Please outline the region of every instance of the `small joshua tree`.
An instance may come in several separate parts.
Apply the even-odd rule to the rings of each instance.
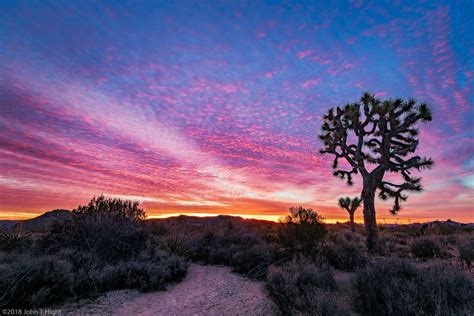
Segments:
[[[433,161],[429,158],[421,157],[414,154],[419,144],[417,123],[431,121],[432,117],[429,106],[424,103],[418,103],[412,99],[405,101],[401,99],[381,101],[373,95],[365,93],[358,102],[334,109],[330,109],[324,117],[324,121],[321,127],[322,134],[319,136],[325,146],[319,151],[323,154],[330,154],[335,156],[333,163],[334,175],[347,180],[348,185],[352,185],[352,176],[360,173],[363,181],[363,187],[361,195],[364,205],[364,224],[367,236],[367,247],[371,252],[375,249],[377,238],[375,203],[375,192],[379,189],[379,197],[383,200],[394,198],[394,204],[391,210],[392,214],[396,214],[400,209],[400,202],[407,200],[406,192],[418,192],[422,190],[421,178],[412,176],[412,169],[422,170],[432,167]],[[395,173],[400,175],[402,182],[398,184],[383,180],[386,173]],[[348,167],[339,167],[339,159],[344,160]]]
[[[354,217],[355,212],[361,204],[362,203],[362,199],[358,197],[356,197],[352,199],[349,197],[343,198],[341,197],[338,201],[339,206],[347,211],[349,214],[350,221],[351,227],[352,232],[355,232],[355,228]]]

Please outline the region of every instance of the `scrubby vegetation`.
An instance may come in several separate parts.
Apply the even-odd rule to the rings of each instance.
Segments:
[[[318,247],[324,239],[326,233],[326,229],[323,223],[322,218],[319,214],[311,209],[306,209],[302,207],[293,207],[289,209],[289,214],[282,220],[282,224],[278,231],[279,242],[284,248],[287,251],[292,254],[300,253],[301,254],[310,256],[314,256],[320,247]]]
[[[423,238],[415,240],[411,246],[411,251],[414,257],[419,258],[432,258],[436,256],[440,256],[441,254],[441,249],[439,245],[432,239],[426,238]]]
[[[330,264],[337,269],[344,271],[354,271],[358,269],[363,267],[367,263],[368,259],[365,248],[358,243],[354,241],[348,241],[341,239],[340,241],[331,243],[327,245],[324,249],[324,254]]]
[[[474,261],[474,238],[471,238],[466,241],[462,242],[459,247],[460,257],[464,265],[465,264],[469,270],[471,270],[471,266],[473,261]]]
[[[28,246],[30,242],[31,233],[25,230],[22,225],[21,225],[10,231],[0,231],[0,250],[9,251],[15,249],[23,248]]]
[[[158,220],[145,220],[145,214],[136,203],[100,197],[62,216],[61,220],[42,225],[40,232],[17,227],[0,235],[0,308],[43,307],[68,299],[93,298],[108,290],[131,288],[143,291],[163,290],[172,282],[178,282],[186,276],[187,262],[229,266],[236,273],[265,282],[267,291],[283,315],[348,315],[356,312],[363,315],[455,315],[472,313],[473,290],[470,270],[473,259],[473,232],[449,222],[450,230],[442,228],[441,222],[431,226],[421,225],[381,226],[376,250],[372,253],[367,252],[363,227],[356,225],[352,232],[350,223],[327,225],[316,211],[300,207],[291,208],[287,217],[278,223],[223,216],[212,218],[181,217]]]
[[[355,292],[354,299],[354,305],[357,311],[363,315],[473,315],[474,285],[472,281],[459,271],[446,267],[438,267],[422,270],[407,262],[399,259],[392,259],[387,261],[377,262],[357,273],[354,283]]]
[[[87,206],[80,206],[72,212],[72,216],[64,221],[53,224],[48,232],[39,235],[25,247],[26,234],[21,238],[8,238],[7,246],[2,248],[7,251],[0,259],[0,308],[39,308],[69,298],[92,297],[104,291],[125,288],[135,288],[144,291],[164,289],[167,284],[184,278],[187,266],[183,259],[159,250],[150,242],[142,222],[146,214],[139,208],[137,203],[115,199],[109,199],[102,196],[93,199]],[[1,236],[9,235],[15,233],[5,233]]]
[[[336,290],[337,286],[333,273],[327,265],[317,266],[312,261],[301,259],[295,259],[281,266],[271,266],[268,272],[267,290],[276,303],[280,310],[285,315],[349,315],[348,311],[341,307],[338,303]]]

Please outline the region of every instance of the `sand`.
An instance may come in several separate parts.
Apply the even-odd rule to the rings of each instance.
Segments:
[[[84,301],[65,304],[56,308],[62,309],[62,314],[77,315],[197,315],[275,315],[276,308],[264,289],[264,283],[254,281],[231,272],[229,268],[217,266],[206,266],[191,264],[189,268],[187,277],[181,282],[171,286],[165,291],[146,293],[140,293],[134,290],[110,291],[93,301]]]

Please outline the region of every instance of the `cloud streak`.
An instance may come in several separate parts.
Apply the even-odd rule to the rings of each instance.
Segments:
[[[91,4],[85,7],[77,1],[60,6],[52,1],[39,4],[0,3],[0,217],[22,217],[59,207],[72,208],[98,194],[140,200],[151,216],[185,213],[242,214],[246,216],[275,218],[285,213],[289,206],[300,204],[320,210],[328,220],[344,219],[346,214],[336,207],[337,197],[344,195],[356,195],[360,190],[360,180],[352,189],[332,176],[329,159],[319,155],[317,136],[322,115],[330,107],[354,101],[367,89],[384,98],[413,96],[434,106],[434,122],[422,129],[420,153],[432,156],[436,162],[435,170],[424,173],[425,193],[410,197],[398,220],[445,218],[474,221],[472,210],[473,102],[474,28],[467,13],[471,8],[400,3],[381,7],[375,3],[337,3],[331,5],[287,3],[228,4],[224,7],[202,2],[192,7],[182,3],[119,5]],[[388,215],[388,204],[378,203],[380,219],[395,220]]]

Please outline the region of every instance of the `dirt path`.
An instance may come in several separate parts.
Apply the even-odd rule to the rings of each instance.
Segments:
[[[274,304],[267,296],[262,283],[251,280],[230,272],[230,268],[212,266],[190,265],[186,279],[170,288],[166,291],[149,293],[141,293],[131,290],[112,291],[92,302],[74,303],[60,307],[63,314],[77,315],[92,314],[135,315],[274,315]]]

